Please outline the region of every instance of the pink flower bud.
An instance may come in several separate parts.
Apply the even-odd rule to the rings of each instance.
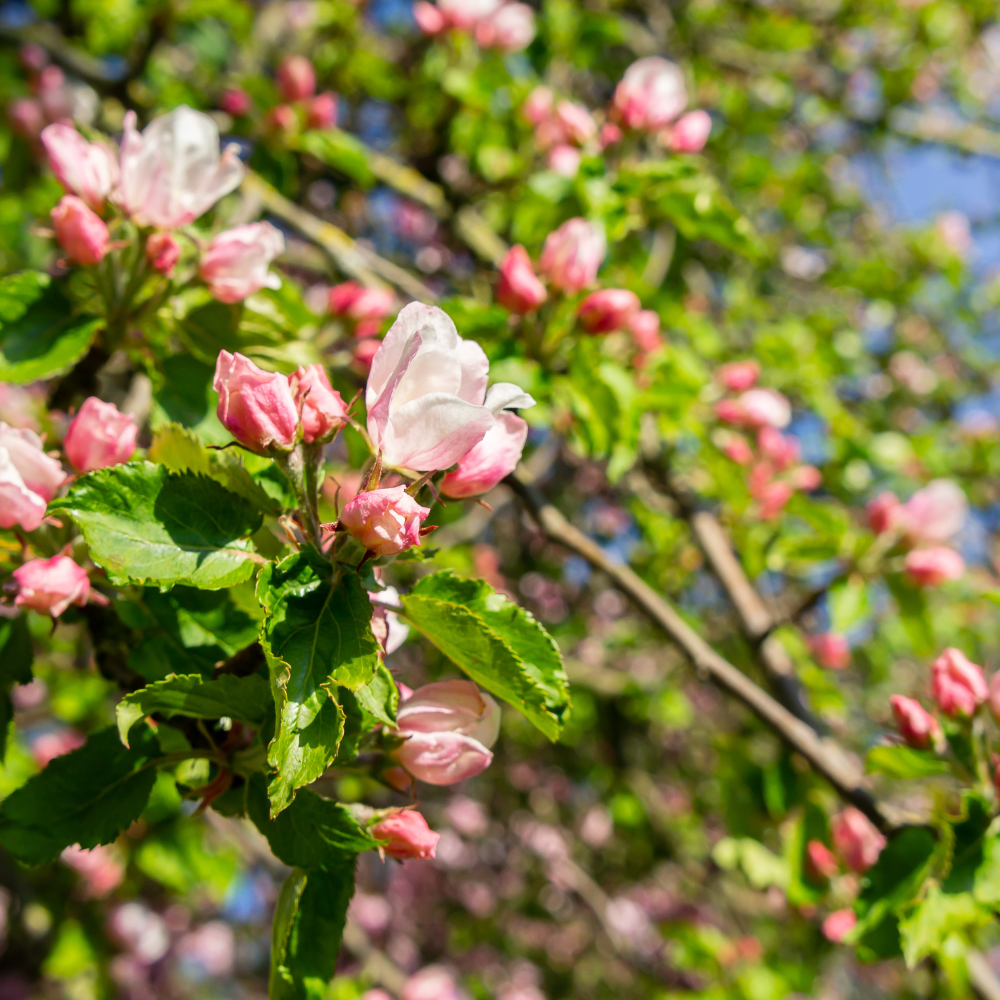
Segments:
[[[269,111],[266,117],[267,124],[272,129],[279,132],[292,132],[297,130],[299,122],[294,108],[286,104],[276,106]]]
[[[952,480],[938,479],[915,493],[903,506],[903,522],[907,536],[912,542],[935,543],[945,542],[960,531],[967,517],[968,503],[963,491]]]
[[[715,373],[715,380],[729,391],[742,392],[752,388],[756,383],[761,371],[761,366],[756,360],[745,360],[724,364]]]
[[[898,731],[909,746],[922,749],[939,743],[943,735],[938,721],[915,700],[901,695],[894,695],[889,699],[894,714]]]
[[[525,120],[536,127],[549,115],[552,110],[554,99],[553,93],[549,88],[542,86],[536,86],[527,97],[521,108],[521,113]]]
[[[895,529],[901,525],[904,516],[901,504],[895,494],[888,492],[883,492],[870,501],[866,506],[870,528],[876,534],[881,534]]]
[[[839,943],[857,925],[857,917],[854,911],[850,909],[842,909],[832,912],[827,916],[822,925],[822,931],[825,937],[832,942]]]
[[[365,338],[356,343],[352,352],[352,360],[355,368],[364,375],[369,373],[374,358],[381,346],[381,341],[376,338]]]
[[[406,810],[384,817],[370,828],[371,835],[379,840],[390,841],[383,849],[388,856],[400,859],[434,859],[439,835],[431,830],[422,815],[414,810]]]
[[[627,322],[627,328],[639,350],[650,353],[658,349],[662,344],[662,338],[660,332],[660,317],[654,310],[640,310],[631,316]]]
[[[520,314],[531,312],[538,308],[547,298],[545,287],[535,274],[529,255],[522,245],[514,245],[507,253],[499,269],[500,276],[497,288],[497,298],[500,303],[513,312]]]
[[[10,102],[7,111],[8,120],[13,130],[24,139],[33,142],[38,139],[46,123],[44,113],[40,102],[33,98],[19,98]]]
[[[51,218],[58,242],[72,260],[84,266],[92,266],[100,262],[107,252],[110,237],[106,224],[76,195],[64,195],[51,213]]]
[[[425,733],[444,732],[457,732],[471,737],[487,747],[491,747],[499,736],[500,712],[498,705],[490,695],[480,690],[473,682],[461,679],[453,679],[423,685],[404,698],[396,715],[400,731]]]
[[[965,574],[965,563],[960,554],[951,548],[940,546],[932,548],[913,550],[906,555],[904,565],[907,575],[917,586],[924,587],[938,586],[942,583],[960,579]]]
[[[755,428],[769,426],[780,428],[787,426],[791,420],[791,407],[786,397],[772,389],[754,388],[745,392],[736,400],[723,400],[716,404],[716,413],[722,420]]]
[[[199,273],[213,296],[221,302],[230,303],[240,301],[262,289],[280,287],[280,278],[268,270],[270,263],[285,250],[284,236],[267,221],[238,226],[222,232],[213,238],[202,258]]]
[[[38,528],[44,516],[48,501],[52,499],[66,478],[60,463],[43,452],[41,439],[31,429],[17,429],[0,422],[0,527],[7,528],[18,526],[29,532]]]
[[[973,663],[957,648],[949,647],[932,664],[932,695],[940,708],[946,715],[971,717],[982,703],[986,701],[990,693],[980,666]]]
[[[495,425],[489,429],[483,439],[461,458],[456,469],[446,474],[439,487],[441,494],[456,499],[478,496],[488,492],[515,469],[521,457],[526,439],[528,427],[525,421],[515,414],[504,411],[497,416]]]
[[[430,965],[411,976],[405,982],[400,1000],[467,1000],[467,994],[460,988],[451,972],[441,965]],[[502,995],[506,1000],[537,1000],[539,993],[534,987],[526,989],[503,990]]]
[[[589,109],[580,104],[565,100],[559,102],[555,109],[555,118],[562,128],[567,138],[573,142],[582,145],[594,138],[597,132],[597,125]]]
[[[457,732],[438,732],[426,733],[415,732],[407,734],[406,741],[392,754],[414,778],[436,786],[450,785],[474,776],[486,769],[492,761],[493,754],[477,740]]]
[[[615,91],[613,102],[614,109],[621,121],[629,128],[654,131],[666,125],[682,113],[687,103],[687,95],[683,72],[678,66],[660,57],[645,57],[630,66]]]
[[[220,97],[220,108],[228,114],[234,117],[246,116],[252,108],[253,102],[249,93],[240,87],[226,87]]]
[[[171,233],[162,231],[151,234],[147,240],[146,247],[146,256],[151,268],[169,277],[181,256],[181,246]]]
[[[338,524],[377,556],[387,556],[394,555],[420,544],[420,522],[429,515],[430,509],[422,506],[412,497],[407,494],[405,485],[362,492],[344,506]]]
[[[219,420],[241,444],[256,452],[265,453],[272,447],[284,450],[290,449],[294,443],[299,422],[298,409],[287,377],[278,373],[265,372],[243,355],[221,351],[218,357],[213,386],[219,397],[217,412]]]
[[[741,465],[749,465],[753,461],[754,455],[750,446],[744,438],[734,435],[726,440],[721,449],[725,455],[735,462]]]
[[[40,135],[53,172],[68,194],[78,195],[93,211],[100,211],[118,178],[118,167],[116,158],[108,147],[100,143],[90,143],[72,126],[60,123],[47,126]]]
[[[438,8],[451,26],[464,31],[472,30],[479,22],[489,18],[500,6],[503,0],[438,0]]]
[[[413,15],[419,28],[426,34],[433,36],[443,32],[447,26],[447,20],[438,8],[425,0],[418,0],[413,7]]]
[[[770,461],[779,471],[789,468],[797,463],[800,457],[800,450],[797,440],[793,437],[784,435],[774,427],[764,426],[758,433],[757,443],[762,455]]]
[[[333,92],[323,92],[310,100],[307,109],[307,124],[310,129],[329,129],[336,127],[338,114],[338,98]]]
[[[309,59],[300,55],[292,55],[285,58],[279,66],[276,75],[276,81],[281,98],[285,101],[291,102],[307,100],[315,94],[316,84],[316,78],[313,66]]]
[[[584,219],[578,217],[569,220],[547,236],[539,264],[540,271],[554,287],[568,294],[573,294],[592,284],[595,279],[606,252],[606,241],[603,233],[598,227]]]
[[[845,636],[838,633],[828,632],[811,637],[809,641],[810,648],[820,665],[827,669],[840,670],[846,668],[851,663],[851,653],[849,644]]]
[[[138,429],[133,415],[121,413],[114,404],[92,396],[87,398],[70,424],[63,441],[64,449],[69,460],[77,471],[85,473],[127,462],[135,450]]]
[[[808,465],[802,465],[792,470],[789,477],[792,484],[796,489],[808,492],[818,489],[822,482],[822,473],[816,467]]]
[[[483,48],[495,48],[507,53],[520,52],[527,48],[534,39],[536,32],[533,9],[526,4],[518,2],[509,2],[504,4],[488,17],[478,22],[475,27],[476,42]]]
[[[86,572],[71,559],[61,554],[48,559],[36,559],[22,565],[12,574],[19,587],[14,604],[57,618],[72,604],[82,606],[86,604],[90,593],[90,582]]]
[[[565,143],[560,143],[552,147],[547,155],[546,160],[547,167],[555,173],[568,178],[575,178],[579,171],[582,155],[578,149]]]
[[[356,320],[381,320],[390,315],[395,305],[395,297],[391,289],[363,286],[353,280],[329,288],[329,309],[335,315],[344,315]]]
[[[862,873],[874,865],[886,843],[886,839],[856,807],[847,806],[831,821],[831,833],[835,847],[849,867],[857,873]]]
[[[601,127],[599,137],[599,143],[602,150],[606,149],[610,146],[615,145],[621,141],[623,135],[619,126],[611,122],[606,122]]]
[[[712,121],[708,113],[702,110],[695,110],[684,115],[670,128],[668,143],[672,151],[682,153],[699,153],[704,147],[712,130]]]
[[[836,858],[829,848],[819,840],[813,839],[807,843],[806,851],[809,863],[816,874],[828,878],[834,878],[839,873],[839,865]]]
[[[622,329],[640,309],[639,298],[628,289],[603,289],[587,296],[578,308],[578,316],[583,327],[590,333],[607,333]]]
[[[759,506],[759,517],[765,521],[772,520],[778,516],[791,498],[795,490],[794,485],[786,481],[774,480],[763,486],[756,495]]]
[[[332,388],[325,369],[321,364],[314,364],[307,367],[301,367],[288,378],[296,404],[299,409],[303,431],[303,440],[307,443],[328,440],[346,419],[346,409],[340,393]]]

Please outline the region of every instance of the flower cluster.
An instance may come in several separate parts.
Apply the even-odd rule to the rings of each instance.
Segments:
[[[524,3],[501,0],[437,0],[436,4],[418,0],[412,10],[418,25],[426,35],[436,36],[450,29],[473,35],[481,48],[496,48],[503,52],[518,52],[528,47],[536,34],[533,9]]]

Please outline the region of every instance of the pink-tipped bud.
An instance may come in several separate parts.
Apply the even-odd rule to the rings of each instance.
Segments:
[[[325,368],[318,363],[305,367],[301,366],[288,379],[300,414],[304,441],[310,443],[330,440],[346,418],[346,409],[340,393],[331,387]]]
[[[901,695],[894,695],[889,699],[894,714],[898,731],[909,746],[922,749],[938,745],[942,738],[942,731],[939,722],[915,700]]]
[[[647,57],[638,60],[629,67],[614,93],[613,108],[620,121],[628,128],[655,131],[668,124],[684,111],[688,99],[683,72],[677,65],[659,57]]]
[[[831,833],[835,847],[848,866],[857,873],[862,873],[874,865],[886,843],[886,839],[856,807],[847,806],[831,821]]]
[[[733,461],[745,466],[749,465],[753,462],[754,456],[753,450],[745,439],[738,436],[734,435],[727,438],[721,447],[722,452]]]
[[[547,236],[539,263],[540,271],[554,287],[568,294],[573,294],[593,284],[606,252],[606,241],[603,233],[598,227],[580,217],[569,220]]]
[[[240,443],[257,453],[267,453],[272,446],[282,450],[290,449],[294,443],[299,422],[298,409],[287,377],[279,373],[265,372],[243,355],[220,351],[212,387],[219,395],[218,418]]]
[[[628,289],[602,289],[585,297],[578,309],[578,317],[584,329],[593,334],[613,332],[625,328],[633,316],[639,312],[641,305],[637,296]]]
[[[110,236],[106,224],[76,195],[65,195],[51,212],[51,219],[58,242],[72,261],[85,266],[93,266],[100,262],[107,253]]]
[[[696,110],[683,115],[669,130],[668,145],[672,151],[682,153],[697,153],[703,149],[709,137],[712,127],[712,121],[708,113],[702,110]]]
[[[319,94],[308,103],[307,112],[307,124],[310,129],[328,129],[336,127],[338,116],[338,100],[336,94],[328,91]]]
[[[443,13],[434,5],[423,0],[419,0],[412,8],[414,18],[419,28],[427,35],[434,36],[444,31],[447,26],[447,21]]]
[[[309,59],[300,55],[292,55],[285,58],[279,66],[276,75],[276,80],[279,92],[283,100],[288,102],[303,101],[310,98],[315,94],[316,86],[316,77],[314,68]]]
[[[921,587],[931,587],[960,579],[965,573],[965,564],[961,555],[953,549],[942,546],[932,548],[915,550],[908,553],[903,561],[907,575],[913,583]]]
[[[845,636],[838,633],[828,632],[811,637],[809,641],[810,648],[820,665],[827,669],[838,670],[844,669],[850,665],[851,659],[850,646]]]
[[[238,226],[220,233],[213,238],[201,259],[199,274],[213,296],[221,302],[232,303],[240,301],[264,288],[280,288],[280,278],[269,270],[270,263],[285,250],[284,236],[269,222],[257,222]]]
[[[68,193],[78,195],[93,211],[100,211],[107,197],[118,180],[119,172],[117,158],[108,147],[101,143],[90,143],[71,125],[56,123],[45,128],[41,134],[41,139],[54,174]]]
[[[479,774],[490,766],[493,758],[492,752],[474,738],[453,731],[425,733],[415,732],[407,734],[405,742],[392,754],[407,771],[420,781],[437,786],[451,785]]]
[[[646,353],[650,353],[658,349],[662,344],[659,315],[654,310],[640,310],[629,317],[626,325],[631,336],[638,349]]]
[[[839,872],[839,865],[835,856],[829,848],[819,840],[813,839],[808,842],[806,849],[808,863],[815,875],[833,879]]]
[[[430,509],[422,506],[412,497],[407,494],[405,485],[360,493],[344,507],[338,523],[377,557],[394,555],[420,544],[420,522],[429,515]],[[334,528],[332,524],[323,527]]]
[[[354,369],[366,376],[370,370],[373,360],[381,345],[381,341],[373,336],[358,341],[354,346],[352,353],[352,361]]]
[[[902,505],[895,494],[887,491],[880,494],[871,500],[866,506],[870,529],[876,534],[880,534],[897,529],[903,522],[903,510]]]
[[[72,604],[80,606],[86,605],[90,592],[90,582],[85,571],[70,558],[61,554],[48,559],[35,559],[23,564],[12,573],[19,587],[14,604],[57,618]]]
[[[525,120],[536,127],[551,113],[554,101],[553,93],[549,88],[542,86],[537,86],[529,94],[522,106],[521,113]]]
[[[146,257],[151,267],[158,272],[168,276],[172,273],[181,256],[181,246],[171,232],[154,232],[148,239],[146,245]]]
[[[121,413],[113,403],[104,402],[94,396],[87,398],[71,422],[64,438],[63,444],[68,460],[78,472],[85,473],[127,462],[135,450],[138,428],[132,415]]]
[[[561,176],[574,179],[578,174],[582,158],[581,150],[565,143],[560,143],[552,147],[545,158],[548,169]]]
[[[421,814],[414,810],[405,810],[382,819],[370,828],[371,835],[377,839],[389,841],[383,849],[388,856],[399,859],[433,859],[440,835],[432,831]]]
[[[499,280],[497,288],[497,299],[505,307],[515,313],[522,314],[534,311],[547,299],[547,293],[545,287],[535,274],[529,255],[522,245],[514,245],[507,253],[499,269]]]
[[[745,360],[724,364],[716,371],[715,378],[718,383],[728,390],[734,392],[743,392],[753,387],[756,383],[761,371],[761,365],[756,360]]]
[[[850,909],[842,909],[830,913],[823,922],[822,931],[825,937],[833,943],[840,943],[857,924],[857,917],[854,911]]]
[[[951,647],[944,650],[932,665],[932,695],[941,710],[951,717],[971,717],[988,698],[990,693],[980,666],[973,663],[957,648]]]
[[[221,93],[219,103],[221,110],[234,117],[246,116],[251,111],[253,104],[250,94],[242,88],[236,87],[227,87]]]
[[[503,411],[496,416],[496,422],[479,442],[459,460],[457,468],[446,475],[440,485],[440,492],[446,496],[458,499],[482,495],[490,490],[515,469],[521,457],[526,439],[528,428],[526,422],[514,413]]]

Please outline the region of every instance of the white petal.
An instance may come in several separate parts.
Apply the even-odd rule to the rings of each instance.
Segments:
[[[498,414],[501,410],[509,408],[527,408],[535,405],[535,399],[516,385],[511,383],[496,383],[490,387],[486,395],[485,406],[494,414]]]
[[[454,464],[482,438],[495,421],[492,414],[484,407],[471,404],[445,393],[432,393],[406,404],[393,412],[385,429],[382,445],[386,464],[422,471],[447,468]]]

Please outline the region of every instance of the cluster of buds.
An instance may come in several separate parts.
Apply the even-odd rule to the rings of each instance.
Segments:
[[[481,48],[492,48],[509,53],[522,51],[530,45],[536,33],[533,9],[525,3],[496,0],[437,0],[436,4],[418,0],[413,9],[414,16],[420,29],[429,36],[437,36],[449,30],[453,30],[472,35]]]
[[[968,513],[968,502],[962,490],[952,480],[940,479],[917,491],[904,504],[891,492],[881,493],[866,506],[872,532],[885,537],[887,544],[900,543],[909,550],[904,558],[904,567],[909,578],[920,587],[936,586],[944,582],[960,579],[965,574],[965,563],[960,554],[947,543],[962,529]]]
[[[581,104],[567,100],[556,101],[554,93],[548,87],[538,86],[529,95],[522,106],[521,114],[534,129],[535,143],[539,151],[547,153],[547,164],[550,169],[566,177],[575,177],[579,170],[583,149],[595,152],[606,143],[604,133],[599,133],[597,122],[589,110]]]
[[[772,520],[779,515],[797,490],[810,491],[818,488],[822,480],[821,473],[814,466],[802,464],[798,441],[780,431],[791,422],[791,405],[785,396],[775,390],[756,387],[761,368],[756,361],[742,361],[723,365],[716,373],[716,381],[730,394],[715,405],[716,415],[725,422],[756,432],[756,451],[745,436],[731,432],[720,434],[720,448],[730,459],[749,468],[748,484],[751,495],[757,504],[759,517],[763,520]]]
[[[86,85],[69,85],[60,67],[51,63],[47,52],[38,45],[26,44],[20,50],[20,60],[28,75],[29,86],[34,96],[14,99],[8,106],[7,113],[11,129],[36,147],[44,127],[57,123],[71,123],[75,119],[90,120],[97,103],[96,94]]]
[[[282,132],[294,132],[303,127],[310,129],[326,129],[336,127],[338,118],[338,99],[335,93],[328,91],[316,94],[317,83],[315,69],[309,59],[301,55],[290,55],[281,62],[276,71],[275,80],[278,92],[282,102],[269,111],[266,122],[273,128]],[[246,115],[250,111],[251,101],[244,91],[236,89],[224,90],[220,103],[228,113]]]

